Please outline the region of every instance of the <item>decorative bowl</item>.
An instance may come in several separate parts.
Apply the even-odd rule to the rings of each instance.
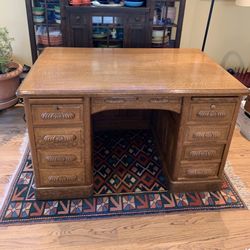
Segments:
[[[60,6],[54,6],[54,9],[55,13],[60,13],[61,11]]]
[[[45,17],[43,16],[33,16],[33,21],[36,23],[43,23],[45,21]]]
[[[38,44],[54,46],[62,45],[63,41],[62,38],[62,34],[60,30],[56,27],[49,27],[48,29],[44,26],[39,26],[36,31],[36,35]],[[48,36],[49,33],[49,38]]]
[[[92,36],[94,38],[99,39],[107,37],[107,33],[106,33],[100,32],[102,33],[93,33]]]
[[[159,38],[159,37],[163,37],[164,31],[165,30],[153,30],[152,33],[152,37]]]
[[[57,13],[53,14],[55,15],[55,18],[60,20],[61,19],[61,15]]]
[[[69,0],[70,5],[76,6],[83,5],[87,5],[85,6],[91,5],[91,1],[89,0]]]
[[[131,1],[124,1],[125,6],[130,7],[139,7],[143,5],[144,1],[135,1],[137,2]]]
[[[155,44],[159,44],[166,43],[170,40],[169,39],[168,37],[163,38],[165,39],[160,38],[162,39],[152,39],[152,43]]]
[[[33,7],[32,10],[33,15],[43,15],[45,11],[46,10],[42,7]]]

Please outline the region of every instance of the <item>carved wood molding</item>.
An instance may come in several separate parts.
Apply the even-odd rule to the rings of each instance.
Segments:
[[[40,114],[41,119],[46,120],[71,120],[75,118],[75,113],[71,112],[43,112],[42,114],[41,112],[41,116]]]
[[[209,117],[222,118],[226,116],[226,112],[222,111],[199,111],[197,114],[197,116],[202,118],[207,117]]]
[[[70,141],[71,142],[75,140],[76,138],[76,136],[74,135],[45,135],[43,138],[44,141],[47,142],[53,142],[58,143],[63,142],[61,143],[68,142]]]
[[[76,161],[77,157],[74,155],[49,155],[44,158],[50,163],[58,163],[56,162],[63,163],[71,163],[75,161]]]
[[[72,176],[49,176],[48,178],[48,182],[52,184],[65,184],[74,182],[78,181],[78,176],[74,175]]]
[[[221,135],[222,134],[218,131],[198,131],[200,132],[196,132],[193,134],[193,138],[196,139],[216,139],[220,137]]]
[[[200,150],[196,151],[196,150],[194,151],[190,151],[190,153],[189,154],[192,159],[208,159],[212,158],[216,156],[216,150]]]
[[[40,138],[39,139],[39,144],[44,145],[44,144],[54,145],[76,145],[77,143],[77,136],[75,135],[46,135]]]

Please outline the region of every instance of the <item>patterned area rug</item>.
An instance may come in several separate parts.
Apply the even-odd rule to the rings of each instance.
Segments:
[[[73,199],[42,201],[36,200],[33,189],[34,177],[30,153],[26,152],[26,157],[15,178],[0,213],[0,224],[33,223],[83,219],[123,215],[137,215],[163,213],[187,211],[215,210],[219,209],[238,208],[246,208],[242,201],[226,175],[221,190],[212,192],[200,192],[170,193],[167,188],[167,181],[163,175],[161,164],[153,139],[151,132],[147,130],[129,130],[125,131],[100,132],[95,134],[94,143],[94,196],[84,199]]]

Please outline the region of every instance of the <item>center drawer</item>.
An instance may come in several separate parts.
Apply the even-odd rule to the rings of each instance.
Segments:
[[[156,95],[153,95],[149,96],[119,96],[111,97],[113,96],[101,97],[91,98],[92,113],[94,113],[106,110],[125,109],[154,109],[171,110],[180,113],[181,107],[182,98],[178,97],[160,96]]]

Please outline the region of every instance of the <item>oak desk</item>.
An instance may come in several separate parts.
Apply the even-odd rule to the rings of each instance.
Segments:
[[[19,96],[24,98],[33,164],[35,172],[36,196],[42,199],[76,197],[88,196],[92,191],[93,187],[92,140],[92,115],[109,110],[128,110],[132,109],[150,111],[149,123],[154,133],[158,145],[165,174],[169,180],[171,190],[176,191],[201,190],[211,190],[216,189],[220,186],[223,171],[242,95],[246,95],[248,91],[245,87],[199,50],[191,49],[105,49],[83,48],[47,48],[38,59],[18,91]],[[108,121],[111,126],[113,121]]]

